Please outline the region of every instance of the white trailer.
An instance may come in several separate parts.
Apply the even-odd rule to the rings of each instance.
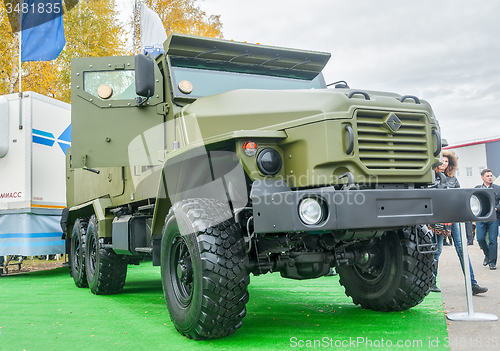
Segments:
[[[33,92],[25,92],[21,94],[0,95],[0,256],[11,255],[33,256],[65,253],[65,248],[60,223],[61,213],[65,206],[65,155],[71,141],[71,130],[70,105]]]

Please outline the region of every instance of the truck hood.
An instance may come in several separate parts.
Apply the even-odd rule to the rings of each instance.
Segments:
[[[414,100],[408,99],[403,103],[399,102],[400,95],[396,94],[369,91],[365,91],[371,100],[367,100],[362,94],[355,94],[352,98],[348,98],[349,93],[356,90],[342,89],[281,90],[245,90],[241,89],[202,98],[183,108],[178,116],[184,120],[183,126],[188,142],[213,137],[225,133],[242,130],[260,130],[271,131],[284,130],[302,125],[330,119],[351,119],[356,108],[395,111],[406,111],[423,112],[432,117],[432,111],[428,103],[422,100],[420,104],[416,104]]]

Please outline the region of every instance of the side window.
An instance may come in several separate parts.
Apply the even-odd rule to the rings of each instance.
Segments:
[[[104,71],[84,72],[84,91],[103,100],[120,100],[135,99],[137,95],[135,93],[135,72],[132,70],[121,70],[119,71]]]

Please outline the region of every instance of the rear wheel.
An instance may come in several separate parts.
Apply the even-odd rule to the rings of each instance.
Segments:
[[[96,216],[92,215],[90,218],[87,229],[85,251],[85,265],[88,284],[93,294],[99,295],[119,293],[123,288],[125,282],[127,270],[127,262],[124,257],[117,254],[111,249],[101,247],[105,242],[105,238],[99,238],[98,233],[98,222]]]
[[[77,287],[82,288],[88,287],[87,279],[85,269],[85,264],[83,244],[85,240],[85,236],[88,223],[88,218],[79,218],[74,222],[71,238],[71,247],[70,256],[71,270],[71,274]]]
[[[178,331],[189,338],[198,340],[216,338],[234,333],[241,325],[246,312],[245,306],[248,301],[247,287],[249,283],[249,276],[246,270],[245,261],[244,241],[240,227],[236,224],[227,206],[214,200],[202,199],[193,199],[179,202],[174,205],[166,219],[163,234],[161,252],[161,270],[163,290],[170,317]]]
[[[349,266],[341,266],[336,268],[340,278],[340,282],[345,288],[346,295],[351,296],[354,303],[360,305],[364,308],[380,311],[401,311],[418,305],[429,292],[430,286],[434,278],[433,271],[434,260],[433,253],[420,253],[417,249],[417,235],[419,243],[430,244],[432,236],[424,226],[414,226],[407,229],[385,233],[383,237],[362,248],[366,254],[367,260],[361,264]]]

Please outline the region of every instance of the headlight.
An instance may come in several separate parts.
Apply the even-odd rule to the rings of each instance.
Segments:
[[[282,165],[282,160],[280,154],[275,150],[271,148],[266,148],[259,152],[257,159],[257,164],[258,168],[262,174],[267,175],[273,175],[277,174],[280,170]]]
[[[308,225],[315,225],[321,222],[324,217],[324,212],[325,210],[321,203],[315,198],[304,198],[299,205],[299,216],[302,222]]]
[[[480,215],[482,211],[482,207],[481,202],[477,196],[476,195],[472,195],[470,198],[470,207],[472,212],[475,216],[479,216]]]

